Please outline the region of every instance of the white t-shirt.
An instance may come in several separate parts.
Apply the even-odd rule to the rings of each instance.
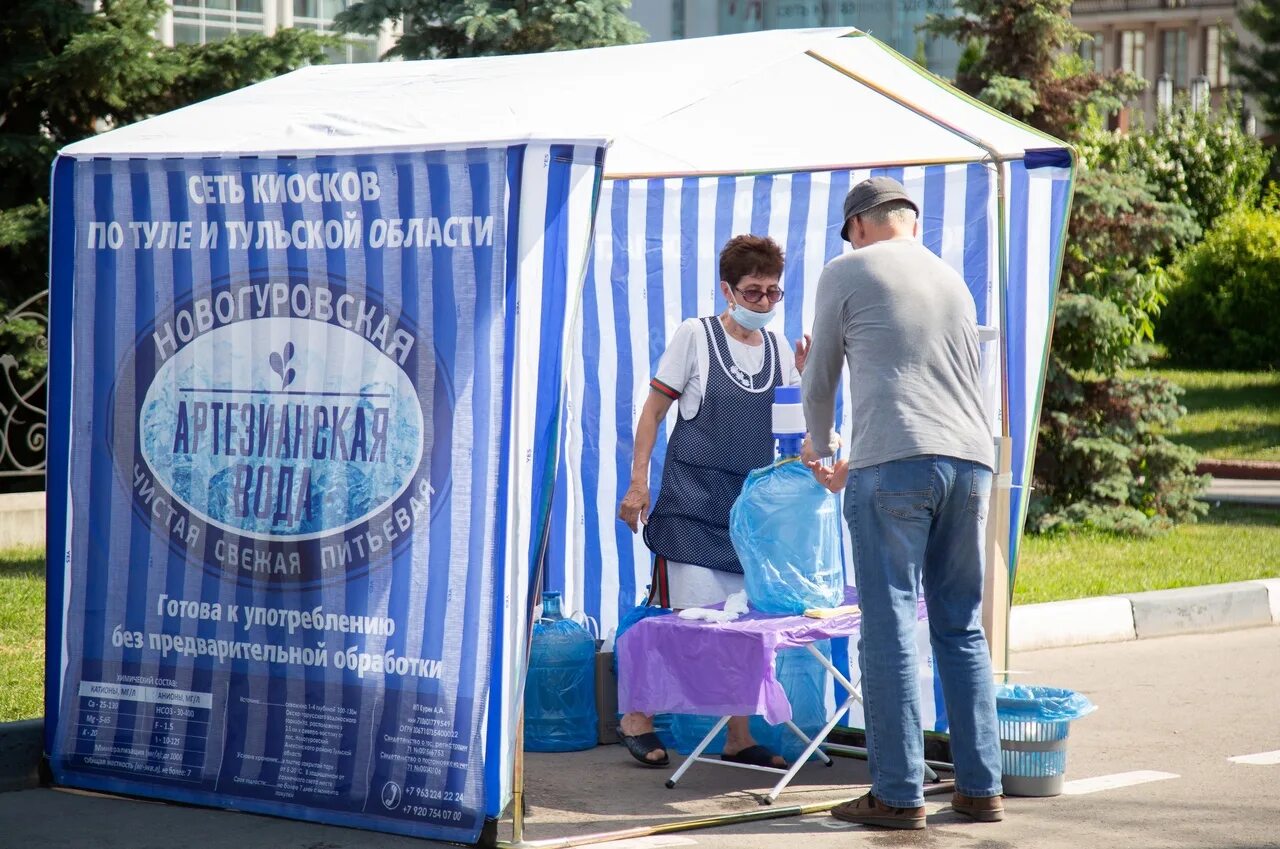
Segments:
[[[707,374],[711,365],[711,357],[706,332],[699,317],[685,320],[678,326],[660,360],[654,379],[678,393],[678,405],[681,418],[692,419],[700,409]],[[765,344],[748,345],[726,334],[729,351],[734,365],[749,375],[758,374],[764,363]],[[783,385],[800,385],[800,375],[795,366],[794,350],[782,336],[777,336]]]
[[[705,380],[712,363],[706,332],[700,318],[685,319],[679,326],[661,358],[654,379],[678,393],[678,407],[681,418],[690,419],[698,414],[704,394]],[[744,589],[742,574],[721,572],[695,565],[668,561],[669,603],[676,609],[706,606],[724,601],[730,594]],[[748,345],[725,334],[734,365],[749,375],[757,374],[764,365],[765,344]],[[794,350],[781,335],[777,337],[783,385],[800,385],[800,375],[795,366]],[[717,358],[714,367],[721,367]]]

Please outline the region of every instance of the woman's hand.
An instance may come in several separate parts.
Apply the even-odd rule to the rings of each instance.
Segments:
[[[807,357],[812,346],[812,338],[810,334],[804,334],[803,338],[797,341],[795,347],[795,364],[797,372],[803,373],[804,368]]]
[[[650,498],[648,484],[643,482],[633,482],[625,494],[619,509],[619,518],[634,532],[638,532],[641,523],[647,521],[650,504]]]

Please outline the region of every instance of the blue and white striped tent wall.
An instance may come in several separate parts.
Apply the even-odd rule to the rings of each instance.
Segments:
[[[604,152],[598,145],[526,145],[522,180],[508,182],[508,211],[520,220],[509,225],[518,238],[509,242],[507,316],[514,341],[507,349],[506,373],[514,389],[504,419],[509,430],[506,442],[512,484],[504,497],[505,515],[498,519],[507,530],[500,589],[495,598],[494,647],[486,746],[486,816],[497,818],[512,798],[517,731],[522,702],[531,608],[530,576],[535,574],[544,548],[554,473],[565,369],[571,356],[572,311],[590,246]],[[538,305],[537,309],[520,309],[520,303]]]
[[[1072,169],[1049,163],[1038,167],[1035,159],[1005,163],[1007,185],[1008,255],[1009,279],[1006,297],[1008,397],[1010,433],[1013,438],[1012,471],[1013,492],[1009,544],[1011,589],[1031,488],[1032,466],[1050,341],[1053,311],[1066,236],[1072,185]]]
[[[922,242],[963,274],[977,305],[980,323],[1004,329],[1009,356],[1019,362],[1007,371],[1021,383],[1010,395],[1016,470],[1023,469],[1033,433],[1043,351],[1061,242],[1059,225],[1065,212],[1070,172],[1064,169],[1028,169],[1015,162],[1007,213],[1010,242],[1018,240],[1019,250],[1010,250],[1009,296],[1001,304],[996,211],[998,180],[993,166],[977,163],[742,176],[606,180],[602,189],[595,242],[575,330],[563,446],[551,524],[545,587],[564,591],[570,608],[598,621],[602,637],[615,627],[619,615],[643,598],[652,560],[641,539],[616,519],[617,506],[629,482],[634,422],[667,339],[682,319],[721,310],[716,260],[720,246],[732,235],[748,232],[771,235],[787,253],[783,284],[787,293],[773,328],[793,343],[812,325],[816,282],[823,265],[848,248],[838,235],[843,197],[853,183],[879,173],[900,178],[922,208]],[[1003,415],[999,342],[982,345],[992,435],[1000,434]],[[674,408],[654,447],[650,491],[656,492]],[[850,422],[840,406],[840,426],[847,439]],[[1022,516],[1023,499],[1015,498],[1013,519]]]

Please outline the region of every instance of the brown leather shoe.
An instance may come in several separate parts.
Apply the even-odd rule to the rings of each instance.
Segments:
[[[924,829],[926,824],[926,812],[924,807],[902,808],[885,806],[869,792],[863,796],[841,804],[831,810],[831,815],[840,820],[851,823],[899,829]]]
[[[1004,813],[1003,796],[981,797],[971,797],[957,792],[953,795],[952,806],[954,812],[979,822],[996,822],[1004,820]]]

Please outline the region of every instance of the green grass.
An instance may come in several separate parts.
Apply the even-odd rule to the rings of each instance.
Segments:
[[[1242,372],[1156,369],[1155,373],[1172,381],[1187,391],[1181,402],[1188,408],[1188,415],[1181,419],[1176,432],[1167,434],[1172,441],[1192,447],[1204,456],[1219,459],[1262,460],[1280,461],[1280,372]]]
[[[1145,540],[1096,532],[1024,537],[1015,584],[1014,603],[1034,603],[1094,596],[1280,577],[1280,508],[1222,504],[1198,523],[1180,525],[1163,535]]]
[[[43,715],[43,698],[45,642],[44,637],[45,559],[43,550],[29,548],[0,551],[0,722],[37,717]]]

